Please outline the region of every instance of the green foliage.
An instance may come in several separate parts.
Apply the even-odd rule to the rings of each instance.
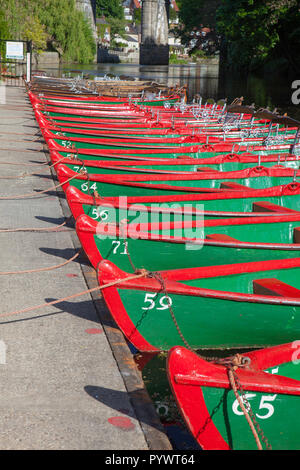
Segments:
[[[137,8],[134,10],[133,19],[136,25],[137,24],[141,24],[141,8]]]
[[[125,35],[125,28],[126,22],[125,20],[121,20],[118,18],[114,18],[110,17],[112,18],[107,18],[108,22],[110,26],[111,36],[112,38],[118,35],[122,37],[126,36]]]
[[[84,63],[88,63],[92,61],[96,52],[96,48],[91,29],[85,18],[84,14],[76,9],[75,0],[0,0],[0,11],[3,14],[8,26],[9,38],[14,39],[32,40],[34,52],[40,52],[45,49],[57,51],[63,60]]]
[[[201,50],[196,50],[191,53],[190,56],[193,60],[195,60],[203,58],[207,58],[209,56],[204,52],[206,51],[204,51],[200,49]]]
[[[172,64],[187,64],[188,62],[188,60],[180,58],[178,58],[178,57],[175,53],[171,53],[169,57],[169,63]]]
[[[8,30],[8,25],[4,15],[3,11],[0,10],[0,38],[3,39],[8,38],[9,31]]]
[[[106,21],[110,26],[110,31],[112,39],[117,34],[124,38],[125,33],[125,29],[126,23],[124,15],[124,10],[121,4],[121,0],[96,0],[96,13],[97,17],[105,16]]]
[[[202,8],[204,4],[204,0],[181,0],[181,4],[179,14],[179,20],[181,24],[180,33],[179,33],[182,41],[184,44],[188,44],[190,40],[190,34],[193,29],[199,27],[202,22],[203,18],[202,13]]]
[[[180,37],[181,41],[189,50],[189,54],[193,53],[197,50],[204,50],[206,55],[213,55],[219,48],[219,39],[215,32],[216,12],[221,0],[181,0],[179,14],[179,26],[173,29],[175,36]],[[204,31],[205,34],[201,34],[202,28],[209,28],[209,31]]]
[[[176,20],[178,17],[178,15],[174,8],[173,9],[170,5],[169,12],[169,18],[171,22]],[[141,9],[137,9],[134,11],[138,11],[141,12]]]
[[[30,17],[26,17],[23,27],[23,31],[22,38],[27,41],[31,41],[33,50],[38,53],[40,53],[46,49],[47,45],[47,35],[44,24],[42,24],[37,16]]]
[[[97,25],[98,37],[102,39],[103,39],[108,27],[108,23],[104,24],[99,24]],[[110,32],[110,27],[109,30]]]
[[[126,43],[124,43],[120,41],[118,41],[114,39],[110,42],[110,46],[114,48],[125,48],[129,45]]]
[[[277,59],[279,56],[284,57],[297,68],[295,57],[298,57],[297,50],[300,44],[300,37],[299,24],[300,16],[298,0],[222,0],[222,3],[217,13],[217,24],[218,30],[223,36],[225,40],[227,49],[227,60],[230,65],[247,72],[273,59]]]
[[[176,31],[176,35],[181,37],[182,43],[190,47],[193,32],[199,30],[201,24],[205,26],[216,26],[217,32],[222,38],[222,50],[226,52],[226,65],[244,73],[261,68],[267,65],[269,70],[273,70],[276,64],[280,64],[279,70],[300,72],[300,57],[299,53],[300,43],[300,0],[181,0],[179,17],[181,25]],[[193,46],[194,50],[202,48],[200,43]]]
[[[5,39],[9,37],[8,35],[9,33],[8,29],[8,25],[5,19],[4,13],[1,10],[0,13],[0,39]],[[2,57],[4,56],[5,52],[5,43],[0,42],[0,53]]]
[[[95,53],[95,46],[91,30],[82,12],[78,11],[75,7],[75,0],[43,0],[44,9],[40,13],[43,24],[45,24],[48,34],[48,42],[62,57],[66,61],[73,61],[81,63],[88,63],[92,61]]]
[[[120,0],[96,0],[96,16],[99,17],[103,16],[117,18],[121,20],[124,19],[124,11],[122,6]]]

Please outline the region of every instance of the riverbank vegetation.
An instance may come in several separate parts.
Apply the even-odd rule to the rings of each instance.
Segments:
[[[68,62],[89,63],[93,61],[96,53],[96,47],[92,31],[82,12],[77,9],[75,4],[75,0],[0,0],[0,8],[1,38],[4,39],[32,41],[33,53],[40,53],[43,51],[57,51],[62,61]]]
[[[124,37],[125,33],[126,19],[125,21],[124,11],[120,0],[96,0],[96,16],[100,18],[105,16],[105,19],[110,28],[110,34],[113,39],[117,35]]]
[[[251,71],[263,68],[265,71],[300,72],[300,58],[299,54],[300,40],[300,6],[298,0],[223,0],[217,12],[216,19],[217,29],[224,39],[227,62],[233,68],[240,70]]]
[[[222,63],[228,68],[237,72],[244,73],[255,71],[270,73],[278,72],[295,74],[300,72],[300,57],[299,53],[300,43],[300,0],[179,0],[180,10],[179,14],[180,26],[178,33],[183,43],[192,49],[202,49],[205,53],[210,54],[205,49],[207,43],[208,36],[201,37],[200,33],[203,27],[210,30],[211,41],[216,41],[216,45],[221,51]],[[215,47],[210,50],[215,53]]]

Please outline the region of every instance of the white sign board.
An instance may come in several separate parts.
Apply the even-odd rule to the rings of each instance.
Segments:
[[[24,51],[23,53],[24,47],[24,43],[22,42],[11,42],[7,41],[6,44],[6,58],[9,59],[19,59],[23,60],[24,58]]]

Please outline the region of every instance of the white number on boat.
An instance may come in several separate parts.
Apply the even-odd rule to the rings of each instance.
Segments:
[[[112,241],[112,245],[115,245],[113,249],[113,254],[128,254],[127,249],[126,243],[124,242],[121,243],[121,242],[117,240],[113,240],[115,241]],[[125,248],[122,250],[124,251],[119,252],[118,249],[120,246]]]
[[[146,301],[149,305],[141,308],[144,310],[149,310],[155,308],[158,310],[164,310],[168,308],[168,307],[172,305],[172,300],[170,297],[164,296],[160,298],[159,302],[160,306],[158,307],[156,306],[155,297],[158,295],[155,293],[145,293],[144,304]]]
[[[273,414],[274,412],[274,408],[272,404],[271,404],[267,402],[273,401],[275,400],[277,395],[276,394],[274,395],[264,395],[262,396],[260,401],[259,410],[266,410],[267,412],[263,414],[255,413],[256,417],[260,418],[261,419],[266,419],[270,418]],[[245,400],[242,399],[245,407],[248,412],[251,404],[245,402],[247,401],[247,402],[258,395],[255,394],[247,393],[244,395]],[[239,405],[238,400],[235,400],[232,406],[232,409],[235,414],[241,416],[243,415],[243,411],[239,408]]]
[[[97,187],[96,183],[93,183],[90,187],[88,183],[83,183],[81,186],[82,191],[86,192],[87,191],[90,189],[91,190],[96,190],[97,188]]]
[[[274,412],[274,407],[270,403],[266,403],[269,401],[273,401],[275,400],[277,395],[275,394],[276,395],[262,396],[259,409],[263,409],[268,410],[266,414],[261,415],[257,413],[256,414],[257,417],[262,419],[266,419],[272,416]]]
[[[102,222],[108,218],[108,210],[104,210],[100,211],[99,210],[98,208],[93,208],[91,216],[94,220],[98,219],[100,217]]]

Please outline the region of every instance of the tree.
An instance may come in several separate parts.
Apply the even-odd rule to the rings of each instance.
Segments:
[[[95,54],[95,45],[91,29],[88,24],[82,12],[78,11],[75,6],[75,0],[42,0],[34,0],[43,4],[43,8],[39,12],[40,19],[45,26],[48,34],[48,46],[57,51],[64,60],[71,61],[77,61],[83,63],[87,63],[91,61]]]
[[[182,0],[176,4],[179,6],[179,27],[174,28],[175,35],[181,38],[181,42],[189,48],[191,53],[202,50],[207,54],[213,54],[218,48],[218,37],[215,31],[215,17],[217,8],[220,4],[220,0]],[[210,31],[203,34],[201,34],[203,27],[208,27]]]
[[[25,41],[31,41],[33,51],[37,53],[41,53],[46,49],[47,45],[47,35],[44,24],[43,26],[37,16],[27,16],[23,26],[23,32],[22,36]]]
[[[134,23],[140,25],[141,23],[141,8],[135,8],[133,13],[133,17]]]
[[[96,0],[96,16],[99,17],[104,16],[106,17],[117,18],[123,21],[124,17],[124,11],[122,6],[120,0]]]
[[[33,40],[33,48],[38,52],[45,49],[57,51],[63,60],[85,63],[91,62],[94,58],[96,51],[96,47],[91,28],[87,22],[83,13],[77,10],[74,0],[0,0],[0,9],[8,26],[9,36],[13,39]]]
[[[104,16],[107,22],[110,26],[110,31],[112,39],[116,35],[124,36],[125,32],[125,27],[126,23],[124,15],[124,10],[121,4],[120,0],[96,0],[96,15],[100,17]]]
[[[8,25],[6,21],[4,13],[0,10],[0,39],[5,39],[9,38],[9,34]],[[3,58],[5,54],[5,43],[0,41],[0,54]]]
[[[227,54],[227,61],[231,66],[247,72],[261,66],[270,60],[281,57],[297,68],[296,60],[292,57],[299,47],[300,43],[300,35],[299,24],[300,16],[298,0],[222,0],[222,4],[217,13],[217,26],[219,31],[222,35],[226,44]],[[295,57],[299,57],[296,53]]]

